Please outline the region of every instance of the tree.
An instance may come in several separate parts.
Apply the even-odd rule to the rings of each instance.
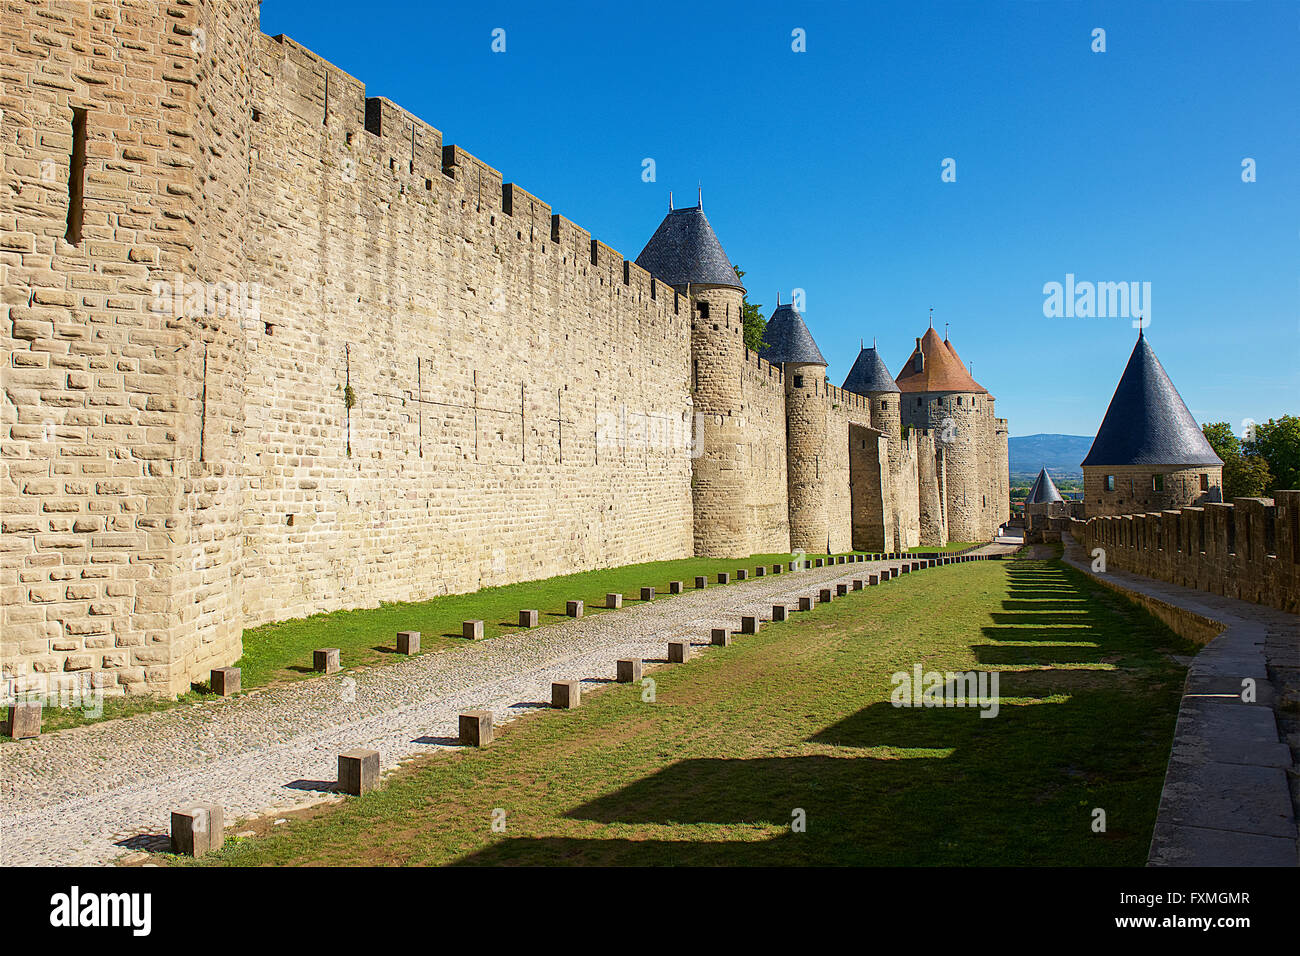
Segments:
[[[764,334],[767,322],[762,313],[762,305],[748,302],[747,294],[743,299],[742,305],[743,338],[745,346],[756,352],[765,347]],[[738,266],[733,266],[738,278],[742,279],[745,274]]]
[[[1257,455],[1266,462],[1272,481],[1266,486],[1268,492],[1300,488],[1300,417],[1284,414],[1281,418],[1253,426],[1253,440],[1248,438],[1245,445],[1248,452]]]
[[[1271,481],[1267,462],[1240,441],[1226,422],[1204,424],[1203,432],[1210,445],[1223,461],[1223,497],[1226,502],[1238,497],[1261,497]]]

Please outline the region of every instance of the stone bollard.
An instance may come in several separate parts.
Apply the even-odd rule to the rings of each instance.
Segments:
[[[519,626],[526,628],[533,628],[538,626],[539,622],[539,610],[531,609],[519,611]]]
[[[626,658],[617,660],[616,665],[616,680],[620,683],[632,683],[641,680],[643,667],[643,660]]]
[[[817,568],[821,568],[825,566],[825,559],[820,557],[815,560],[815,565]]]
[[[373,790],[377,784],[379,773],[379,754],[376,750],[362,749],[353,749],[338,755],[338,790],[343,793],[360,796]]]
[[[330,674],[337,672],[341,669],[339,649],[335,648],[313,650],[313,667],[315,671]]]
[[[234,667],[213,668],[210,673],[210,688],[213,693],[222,697],[229,697],[241,692],[241,669]]]
[[[880,575],[876,574],[868,574],[868,586],[875,586],[879,584],[881,579]]]
[[[493,741],[493,713],[485,710],[477,710],[459,714],[459,740],[463,745],[477,747],[485,747]]]
[[[481,620],[469,620],[463,622],[462,629],[462,635],[464,639],[476,641],[482,639],[484,634],[484,622]]]
[[[652,601],[655,597],[655,587],[641,587],[640,592],[640,599],[643,601]]]
[[[820,603],[831,603],[834,595],[832,589],[828,588],[822,588],[819,593],[819,599]]]
[[[846,560],[845,556],[841,555],[836,558],[836,564],[840,565],[845,564]]]
[[[758,634],[761,626],[761,617],[754,615],[742,616],[741,633],[748,634]]]
[[[707,587],[707,577],[702,575],[694,577],[694,585],[696,589],[703,589]]]
[[[605,607],[608,609],[618,609],[622,607],[623,597],[621,593],[610,592],[605,595]]]
[[[757,577],[762,577],[766,575],[767,571],[766,566],[760,565],[755,569],[755,573]]]
[[[783,604],[777,604],[772,606],[772,622],[783,622],[787,620],[788,612],[787,606]]]
[[[197,804],[171,811],[170,834],[173,854],[200,857],[208,852],[220,850],[224,842],[224,826],[223,811],[220,806],[211,804]]]
[[[855,591],[859,591],[863,590],[864,586],[864,579],[853,579],[852,584],[852,589]]]
[[[783,573],[783,565],[778,563],[771,566],[773,574],[779,574]]]
[[[677,595],[683,593],[684,585],[682,581],[671,581],[669,585],[670,594]]]
[[[581,702],[581,691],[580,682],[576,680],[563,680],[552,682],[552,707],[558,709],[573,709],[579,707]]]
[[[848,592],[848,585],[844,583],[837,583],[835,588],[836,592],[836,596],[845,596]]]
[[[731,643],[731,632],[726,628],[713,628],[711,632],[711,644],[714,646],[729,646]]]
[[[748,569],[738,569],[736,572],[736,580],[746,580],[748,577]]]
[[[584,605],[582,600],[570,600],[566,602],[566,615],[575,618],[581,618],[583,615]]]
[[[905,574],[910,572],[910,565],[905,564],[900,567],[892,570],[899,573]]]
[[[812,611],[812,597],[800,597],[798,600],[798,610],[802,612]]]
[[[396,637],[396,648],[398,653],[409,655],[418,654],[420,650],[420,646],[421,632],[415,631],[398,631]]]
[[[719,572],[717,576],[717,582],[720,584],[728,584],[730,580],[729,573],[725,572]]]
[[[41,735],[42,717],[42,707],[40,702],[29,701],[27,702],[15,702],[8,707],[3,729],[5,734],[14,739],[29,739]]]
[[[684,663],[689,659],[690,653],[690,643],[686,640],[673,640],[668,642],[668,658],[671,663]]]

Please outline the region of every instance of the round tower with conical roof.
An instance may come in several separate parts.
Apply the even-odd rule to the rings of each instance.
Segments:
[[[943,523],[923,518],[923,526],[946,525],[948,538],[957,541],[987,541],[993,538],[998,522],[992,518],[999,510],[990,470],[984,465],[994,442],[992,398],[972,377],[949,342],[940,339],[933,327],[916,340],[916,348],[895,380],[901,392],[901,415],[904,426],[933,430],[942,490]]]
[[[826,489],[828,464],[826,455],[828,400],[825,376],[827,364],[799,312],[790,304],[777,306],[768,321],[764,334],[765,344],[759,356],[783,369],[786,397],[787,457],[787,483],[791,547],[811,553],[826,553],[831,549]]]
[[[902,457],[902,437],[901,392],[874,344],[869,348],[863,347],[842,386],[846,390],[868,398],[871,427],[886,434],[888,438],[891,468],[895,468]]]
[[[697,556],[738,557],[751,554],[744,482],[738,478],[743,437],[742,376],[744,357],[743,320],[744,287],[699,204],[695,208],[671,209],[636,260],[637,264],[687,296],[691,309],[692,350],[691,391],[696,419],[696,454],[693,460],[694,551]]]
[[[1092,445],[1082,463],[1086,517],[1141,513],[1222,500],[1222,461],[1213,450],[1141,331]]]

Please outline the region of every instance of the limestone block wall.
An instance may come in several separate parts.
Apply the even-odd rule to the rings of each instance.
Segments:
[[[910,393],[902,396],[902,416],[905,425],[934,431],[937,442],[945,480],[944,511],[948,537],[959,541],[982,541],[991,539],[988,456],[992,449],[989,421],[985,409],[986,396],[968,393]]]
[[[897,530],[896,488],[890,472],[889,437],[874,429],[849,425],[850,486],[852,513],[852,549],[879,552],[894,552]]]
[[[1104,549],[1107,567],[1150,576],[1180,585],[1300,613],[1300,490],[1276,491],[1274,498],[1237,498],[1231,503],[1216,503],[1159,512],[1091,517],[1087,520],[1069,519],[1070,533],[1090,551]]]
[[[949,528],[947,520],[947,505],[948,499],[946,461],[942,446],[935,433],[929,430],[911,428],[908,438],[916,444],[918,504],[918,533],[920,546],[943,547],[949,539]]]
[[[851,476],[849,445],[851,419],[870,421],[864,398],[843,390],[827,382],[822,382],[828,407],[826,411],[826,436],[824,444],[823,478],[826,515],[827,538],[821,549],[834,553],[848,551],[853,548]]]
[[[383,99],[367,98],[361,83],[286,38],[262,38],[255,76],[252,187],[253,274],[262,284],[261,327],[249,330],[243,509],[246,625],[393,600],[411,600],[583,569],[691,554],[691,316],[688,301],[457,146],[444,146],[440,132]]]
[[[1222,465],[1185,468],[1174,466],[1084,466],[1084,502],[1088,517],[1154,511],[1222,501]],[[1113,488],[1107,489],[1107,476],[1113,477]],[[1160,490],[1156,489],[1156,475],[1164,484]]]
[[[0,472],[3,506],[0,576],[3,610],[0,668],[9,691],[90,685],[108,693],[185,691],[210,662],[227,662],[240,654],[237,615],[228,592],[239,571],[238,513],[233,479],[242,372],[236,318],[213,307],[213,282],[240,277],[241,174],[246,174],[247,51],[258,22],[255,3],[7,3],[0,15],[5,206],[0,255],[4,294]],[[186,293],[179,304],[170,287],[178,277]]]
[[[745,554],[786,552],[790,550],[786,430],[785,382],[781,367],[765,361],[754,352],[744,347],[741,402],[743,449],[741,456],[747,478],[743,482],[748,539]]]
[[[750,554],[754,514],[748,509],[750,464],[743,386],[745,354],[743,342],[742,293],[730,288],[696,286],[687,290],[694,300],[690,331],[690,388],[696,420],[696,455],[692,461],[693,541],[696,555],[735,558]]]

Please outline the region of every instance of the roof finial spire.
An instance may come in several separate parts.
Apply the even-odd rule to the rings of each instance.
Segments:
[[[702,180],[700,180],[698,184],[698,207],[702,212]]]
[[[674,209],[673,196],[671,189],[669,195],[669,207],[671,213]]]
[[[1141,315],[1139,315],[1137,323],[1139,330],[1139,340],[1142,340],[1144,335],[1144,328],[1146,323]]]
[[[949,323],[946,322],[945,325],[945,337],[944,335],[945,342],[948,341],[949,335]]]
[[[777,295],[777,306],[779,307],[781,303],[780,302],[780,293],[778,290]]]
[[[933,329],[933,307],[929,308],[930,318],[930,328]]]
[[[876,337],[873,336],[873,350],[877,350],[877,341]]]

